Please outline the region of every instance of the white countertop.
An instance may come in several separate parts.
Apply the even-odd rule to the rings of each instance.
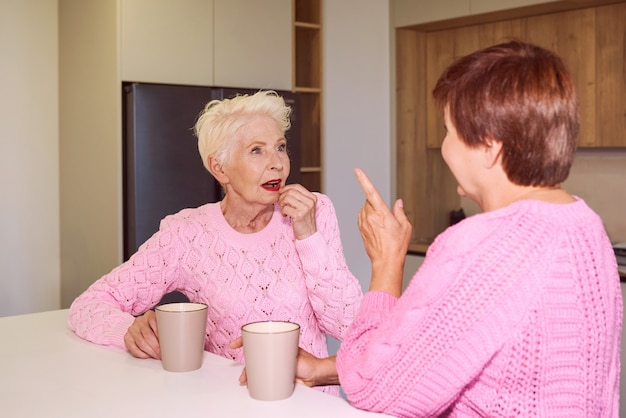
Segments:
[[[298,384],[292,396],[285,400],[269,402],[252,399],[238,381],[242,365],[205,351],[201,370],[184,373],[167,372],[162,369],[160,361],[152,359],[143,360],[135,358],[123,350],[95,345],[79,338],[66,328],[67,309],[40,313],[0,318],[0,416],[13,418],[44,417],[228,417],[299,417],[351,417],[382,416],[353,408],[344,400]]]

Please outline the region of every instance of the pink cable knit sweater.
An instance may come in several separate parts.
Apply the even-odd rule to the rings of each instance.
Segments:
[[[470,217],[442,233],[431,246],[423,264],[400,299],[383,292],[369,292],[364,297],[361,309],[342,344],[337,357],[337,367],[342,386],[352,404],[363,409],[385,412],[396,416],[509,417],[617,417],[619,400],[620,342],[622,323],[622,299],[615,257],[600,219],[582,200],[565,206],[526,200],[499,210]]]
[[[94,343],[125,348],[123,337],[136,316],[153,307],[165,293],[179,289],[193,301],[207,303],[208,309],[205,350],[243,363],[243,351],[229,349],[229,343],[240,335],[240,327],[249,322],[264,320],[289,320],[301,325],[300,347],[320,357],[328,356],[325,333],[342,340],[359,307],[362,296],[360,284],[348,269],[345,261],[334,207],[326,195],[317,194],[316,217],[318,232],[303,240],[295,240],[290,218],[282,216],[277,205],[270,223],[263,230],[252,234],[241,234],[230,227],[221,212],[219,203],[184,210],[163,220],[159,231],[144,243],[130,259],[90,286],[70,307],[68,326],[79,336]],[[337,387],[330,392],[338,393]]]

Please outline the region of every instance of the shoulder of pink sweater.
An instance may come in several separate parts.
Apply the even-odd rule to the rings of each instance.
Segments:
[[[456,256],[473,250],[479,243],[483,241],[502,226],[508,219],[508,217],[492,216],[488,213],[471,216],[456,224],[449,227],[436,237],[434,241],[429,247],[427,253],[427,258],[437,256],[441,250],[446,247],[448,251],[450,247],[454,247]]]
[[[537,220],[542,220],[544,231],[551,230],[555,231],[559,228],[583,222],[587,224],[598,225],[599,217],[586,204],[583,200],[577,199],[575,203],[565,204],[555,204],[534,200],[524,200],[515,202],[503,208],[488,212],[481,213],[471,216],[448,228],[438,236],[430,246],[428,252],[435,256],[443,247],[454,248],[456,255],[462,255],[473,250],[496,232],[501,233],[505,228],[512,237],[523,236],[536,225]]]
[[[199,219],[216,215],[219,210],[220,206],[219,202],[211,202],[198,207],[192,208],[185,208],[175,213],[166,216],[161,220],[161,224],[165,223],[169,223],[186,222],[192,221]]]

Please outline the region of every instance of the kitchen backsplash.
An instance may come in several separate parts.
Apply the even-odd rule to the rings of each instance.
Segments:
[[[608,234],[612,242],[626,242],[626,150],[579,150],[568,179],[563,185],[563,188],[585,200],[589,206],[599,214],[603,220]],[[468,199],[463,198],[462,205],[467,216],[481,211],[477,205]]]
[[[626,241],[626,150],[585,150],[578,152],[569,179],[565,182],[563,187],[570,192],[584,199],[590,207],[602,217],[609,236],[613,242],[621,242]]]

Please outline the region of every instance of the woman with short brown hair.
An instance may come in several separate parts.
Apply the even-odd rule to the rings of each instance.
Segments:
[[[616,261],[601,219],[580,199],[559,187],[567,177],[573,160],[578,129],[578,105],[572,81],[560,58],[539,46],[514,41],[483,49],[460,59],[443,73],[433,92],[444,113],[447,132],[440,152],[458,182],[458,193],[477,202],[483,211],[452,226],[437,237],[405,292],[401,295],[403,265],[412,229],[399,199],[390,210],[362,170],[355,171],[368,199],[359,214],[359,227],[373,267],[369,291],[336,356],[336,370],[349,401],[358,408],[409,417],[433,416],[618,417],[619,400],[620,348],[623,306]]]

